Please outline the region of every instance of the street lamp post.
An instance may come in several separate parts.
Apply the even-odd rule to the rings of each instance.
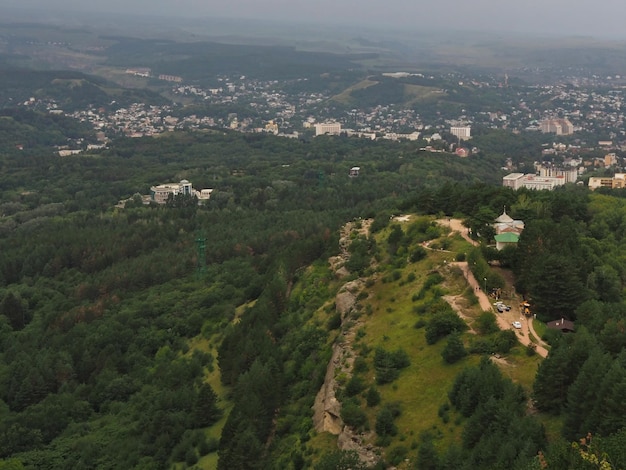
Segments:
[[[487,293],[486,287],[487,285],[487,279],[485,276],[484,281],[484,291],[486,295]]]

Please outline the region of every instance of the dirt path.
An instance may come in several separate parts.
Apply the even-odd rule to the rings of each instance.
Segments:
[[[519,307],[516,305],[512,307],[510,312],[498,313],[496,315],[498,325],[501,330],[513,329],[515,331],[518,341],[525,346],[531,344],[535,344],[537,354],[545,358],[548,354],[548,350],[540,344],[533,343],[529,335],[529,324],[533,319],[528,319],[519,313]],[[492,312],[494,311],[489,298],[485,293],[469,268],[466,262],[456,262],[451,264],[456,265],[461,269],[468,283],[474,290],[482,310]],[[522,328],[518,329],[513,328],[512,321],[520,321]],[[519,319],[508,321],[512,318],[514,318],[519,315]],[[537,335],[533,331],[534,336],[537,337]]]
[[[517,302],[514,302],[509,312],[496,313],[498,326],[503,330],[510,329],[514,330],[519,341],[524,345],[534,344],[539,355],[545,358],[548,353],[546,345],[539,337],[534,330],[532,323],[532,318],[527,318],[521,314]],[[486,311],[495,312],[490,299],[483,290],[480,284],[475,278],[468,266],[466,262],[450,263],[460,267],[468,283],[473,289],[479,301],[482,310]],[[460,233],[463,238],[474,246],[479,244],[469,237],[468,229],[463,225],[460,219],[447,218],[445,219],[438,219],[437,223],[451,229],[452,233],[456,232]],[[512,286],[513,281],[509,273],[501,272],[511,287],[509,290],[514,298]],[[515,321],[519,321],[522,327],[519,329],[514,328],[512,324]],[[531,335],[538,341],[535,343],[531,340]]]
[[[440,225],[445,226],[451,229],[451,234],[455,232],[460,233],[463,238],[475,247],[479,243],[469,237],[468,228],[465,227],[460,219],[446,218],[448,219],[438,219],[437,222]]]

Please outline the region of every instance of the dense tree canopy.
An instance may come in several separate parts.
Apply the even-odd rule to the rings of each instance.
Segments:
[[[32,468],[59,468],[79,462],[121,468],[168,468],[175,460],[192,462],[207,443],[192,436],[220,418],[223,409],[206,377],[218,366],[232,403],[219,444],[219,468],[286,468],[286,462],[304,462],[304,446],[311,432],[310,401],[322,383],[329,357],[327,324],[309,323],[312,313],[332,296],[326,258],[338,251],[338,228],[349,220],[377,215],[376,230],[384,230],[392,213],[459,214],[485,239],[488,220],[507,207],[527,221],[518,248],[507,260],[517,274],[517,290],[525,294],[542,320],[564,317],[577,320],[577,333],[556,341],[548,358],[540,367],[532,396],[538,408],[565,416],[564,436],[573,437],[588,430],[610,440],[625,425],[623,421],[624,319],[626,213],[622,199],[565,188],[549,193],[516,192],[502,187],[488,160],[423,156],[413,144],[321,137],[309,142],[221,132],[192,133],[182,132],[157,138],[121,139],[102,152],[61,159],[45,152],[3,153],[0,163],[0,205],[0,458],[15,457]],[[491,366],[483,364],[479,372],[464,372],[450,394],[450,402],[475,428],[510,437],[511,445],[497,447],[496,442],[465,431],[463,448],[456,450],[478,469],[483,464],[473,446],[491,463],[511,465],[516,457],[532,455],[544,442],[537,423],[523,418],[523,392],[497,378]],[[383,242],[385,253],[399,263],[417,262],[427,256],[421,242],[439,237],[440,231],[423,217],[405,230],[391,226]],[[147,192],[152,184],[183,179],[214,190],[210,202],[200,207],[191,200],[176,200],[167,205],[143,205],[134,199],[125,209],[113,208],[120,199]],[[442,300],[432,300],[425,332],[431,344],[451,333],[449,358],[460,357],[457,333],[467,327]],[[394,381],[409,362],[399,349],[380,349],[375,366],[384,383]],[[349,267],[355,273],[367,271],[371,256],[381,252],[372,238],[356,238]],[[331,454],[320,460],[321,468],[331,462],[351,464],[353,455]],[[357,163],[363,168],[359,178],[348,178],[348,169]],[[490,269],[485,260],[469,252],[478,269]],[[441,282],[437,273],[430,273],[428,288]],[[354,382],[351,400],[366,390]],[[515,425],[500,418],[511,413],[520,418]],[[381,429],[391,430],[386,412],[381,419]],[[592,391],[583,388],[590,379],[599,385]],[[501,282],[490,274],[489,287]]]

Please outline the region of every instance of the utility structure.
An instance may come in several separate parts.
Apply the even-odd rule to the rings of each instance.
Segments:
[[[199,234],[196,239],[197,253],[197,273],[200,277],[206,273],[206,238],[201,234]]]

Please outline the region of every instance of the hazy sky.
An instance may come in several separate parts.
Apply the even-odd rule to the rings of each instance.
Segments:
[[[135,14],[144,12],[154,15],[167,15],[189,17],[220,17],[251,18],[330,23],[375,24],[427,30],[446,28],[457,30],[513,32],[552,33],[572,35],[609,36],[626,38],[626,0],[283,0],[108,0],[104,1],[84,0],[0,0],[3,5],[61,11],[95,11],[124,12]],[[0,16],[4,7],[0,6]]]

